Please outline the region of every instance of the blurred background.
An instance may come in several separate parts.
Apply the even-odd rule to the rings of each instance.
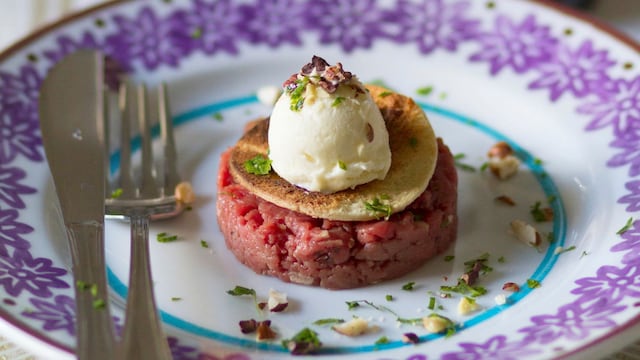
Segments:
[[[5,48],[34,29],[53,21],[70,12],[80,10],[101,3],[114,0],[0,0],[0,50]],[[609,23],[640,41],[640,0],[555,0],[578,8],[592,15]],[[510,0],[514,1],[529,1],[527,0]]]

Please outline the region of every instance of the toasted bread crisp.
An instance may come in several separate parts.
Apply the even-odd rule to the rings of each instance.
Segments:
[[[266,175],[257,175],[246,172],[244,163],[258,155],[267,156],[268,148],[267,136],[269,123],[268,119],[258,121],[245,133],[232,150],[230,161],[230,171],[235,181],[256,195],[279,206],[317,218],[346,221],[361,221],[381,218],[402,210],[411,203],[425,190],[434,171],[438,155],[436,136],[423,110],[410,98],[377,86],[368,85],[367,88],[381,111],[389,133],[389,139],[392,156],[391,167],[384,180],[377,180],[349,189],[329,194],[307,191],[284,180],[273,171]]]

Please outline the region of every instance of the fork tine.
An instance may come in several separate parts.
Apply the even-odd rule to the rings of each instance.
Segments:
[[[166,84],[162,83],[158,89],[158,97],[159,117],[161,136],[163,145],[164,159],[163,169],[164,173],[164,191],[165,195],[169,195],[173,194],[176,185],[181,181],[177,171],[177,161],[176,148],[173,131],[173,126],[170,114]]]
[[[136,119],[136,95],[132,88],[133,86],[128,80],[121,85],[119,92],[119,98],[121,115],[120,132],[120,166],[119,185],[122,198],[133,198],[136,196],[135,191],[135,186],[132,175],[131,152],[131,119]]]
[[[148,106],[147,91],[145,84],[140,84],[137,88],[138,121],[141,135],[142,175],[140,190],[140,196],[144,198],[154,197],[158,195],[157,187],[154,174],[154,165],[152,149],[152,139],[150,117],[147,113]]]

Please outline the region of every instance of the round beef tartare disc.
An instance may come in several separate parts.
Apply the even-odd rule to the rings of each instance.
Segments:
[[[333,193],[324,193],[305,190],[286,181],[273,171],[260,175],[248,172],[244,164],[257,157],[268,158],[268,138],[269,118],[254,122],[234,147],[226,151],[221,157],[218,180],[217,218],[227,246],[241,262],[259,274],[274,276],[284,281],[333,289],[345,289],[373,284],[409,273],[449,247],[457,235],[457,174],[452,154],[442,140],[436,137],[423,111],[412,99],[376,86],[366,86],[381,112],[388,131],[392,161],[386,177]]]

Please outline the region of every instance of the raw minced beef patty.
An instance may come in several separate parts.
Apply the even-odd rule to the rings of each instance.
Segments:
[[[229,171],[228,163],[230,150],[222,154],[218,178],[217,218],[227,246],[241,262],[258,273],[277,277],[285,281],[334,289],[352,288],[376,283],[401,276],[416,269],[427,260],[446,250],[456,237],[457,225],[457,175],[453,158],[447,146],[438,138],[438,159],[435,172],[426,190],[404,210],[392,215],[389,220],[355,221],[333,221],[315,218],[277,206],[252,194],[245,188],[235,183]]]

